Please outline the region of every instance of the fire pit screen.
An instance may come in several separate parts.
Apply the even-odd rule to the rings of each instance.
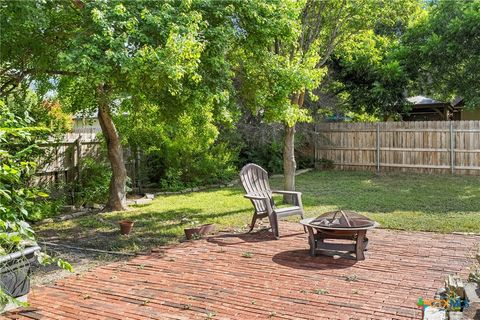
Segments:
[[[356,228],[366,228],[374,226],[375,222],[371,220],[364,216],[352,211],[345,211],[341,210],[339,211],[334,211],[325,213],[314,219],[310,223],[311,225],[333,229]]]
[[[318,251],[322,252],[326,251],[345,251],[355,253],[356,260],[365,260],[364,252],[367,248],[368,242],[366,235],[367,229],[372,229],[378,226],[376,222],[371,220],[364,216],[352,211],[339,210],[325,213],[315,218],[309,218],[301,220],[301,224],[307,228],[309,235],[310,255],[315,256]],[[353,241],[355,243],[329,243],[325,241],[329,239],[341,239]]]

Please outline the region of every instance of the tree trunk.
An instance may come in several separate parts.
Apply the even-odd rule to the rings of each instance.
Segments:
[[[285,131],[283,151],[284,178],[284,190],[291,191],[295,191],[295,183],[296,163],[294,150],[295,132],[295,123],[292,127],[285,123]],[[293,95],[291,99],[291,104],[296,104],[300,107],[302,107],[304,100],[305,95],[305,91]],[[284,195],[283,198],[284,203],[293,203],[293,196],[289,195]]]
[[[287,124],[285,124],[285,130],[284,141],[283,154],[284,176],[284,189],[288,191],[295,191],[295,180],[296,164],[294,150],[295,125],[291,127]],[[290,195],[284,195],[283,199],[284,203],[293,203],[293,197]]]
[[[108,201],[105,208],[105,211],[115,211],[126,210],[126,188],[127,174],[123,156],[123,152],[118,133],[112,119],[109,106],[104,94],[103,87],[102,85],[99,89],[99,100],[98,117],[101,128],[107,144],[107,150],[108,158],[111,164],[112,176],[110,181]]]

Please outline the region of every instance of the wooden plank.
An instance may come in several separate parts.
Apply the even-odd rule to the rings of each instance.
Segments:
[[[76,142],[76,153],[75,164],[77,171],[77,177],[76,177],[80,182],[81,174],[81,166],[82,150],[82,146],[81,137],[80,135]]]
[[[456,166],[455,168],[459,170],[480,170],[480,166],[475,166],[477,167],[471,166]]]
[[[376,165],[377,174],[381,173],[380,172],[380,161],[381,163],[380,154],[381,147],[380,130],[380,125],[381,124],[377,123],[376,128],[376,161],[377,167]]]
[[[49,184],[59,182],[69,182],[79,178],[79,164],[82,158],[88,156],[94,156],[98,155],[98,147],[101,143],[97,138],[96,134],[80,133],[69,133],[58,139],[59,138],[52,139],[44,143],[39,144],[44,153],[40,158],[35,160],[40,164],[36,173],[38,183]]]
[[[450,152],[450,148],[396,148],[386,147],[382,147],[381,146],[380,151],[388,151],[411,152]],[[375,151],[378,149],[376,148],[367,148],[361,147],[357,148],[347,147],[328,147],[324,148],[320,148],[317,150],[341,150],[364,151]],[[480,152],[480,148],[479,150],[455,150],[455,152]]]
[[[448,165],[432,165],[412,164],[402,164],[386,163],[382,163],[381,166],[389,167],[408,168],[414,168],[433,169],[448,169],[451,167]]]
[[[381,163],[382,168],[383,167],[397,167],[404,168],[402,167],[411,168],[417,168],[438,169],[450,169],[450,165],[415,165],[401,164],[397,164]],[[334,163],[335,165],[352,166],[369,166],[376,167],[376,163],[375,162],[365,163],[343,163],[337,162],[339,163]],[[461,170],[480,170],[480,166],[478,167],[457,166],[454,168]]]
[[[339,162],[334,162],[335,165],[348,166],[376,166],[376,164],[375,162],[365,163],[355,163]]]
[[[329,133],[330,132],[376,132],[376,129],[331,129],[333,130],[328,130]],[[382,129],[382,132],[424,132],[427,130],[423,129]],[[433,132],[449,132],[449,129],[430,129],[426,131]],[[326,128],[325,130],[324,128],[319,130],[319,132],[327,131]],[[471,132],[480,132],[480,130],[471,130]],[[462,132],[466,131],[467,132],[470,130],[463,130]],[[416,121],[419,122],[421,121]]]
[[[474,133],[480,133],[480,129],[457,129],[454,131],[459,132]]]
[[[450,130],[450,147],[449,145],[450,151],[450,160],[451,174],[454,174],[455,168],[455,140],[453,128],[453,124],[450,120],[449,126]]]

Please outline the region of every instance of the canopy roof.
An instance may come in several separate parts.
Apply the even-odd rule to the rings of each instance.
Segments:
[[[415,96],[411,97],[408,97],[406,100],[415,105],[432,105],[445,104],[449,104],[448,102],[444,102],[440,101],[430,98],[423,96]]]

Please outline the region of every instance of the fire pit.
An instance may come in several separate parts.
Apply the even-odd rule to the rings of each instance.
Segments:
[[[309,235],[310,255],[315,256],[318,251],[343,251],[355,253],[356,260],[365,260],[364,252],[367,248],[368,242],[366,235],[367,230],[377,227],[378,223],[364,216],[352,211],[339,210],[325,213],[316,218],[309,218],[301,220],[300,223],[306,227]],[[354,243],[329,243],[324,241],[327,239],[341,239],[354,241]]]

